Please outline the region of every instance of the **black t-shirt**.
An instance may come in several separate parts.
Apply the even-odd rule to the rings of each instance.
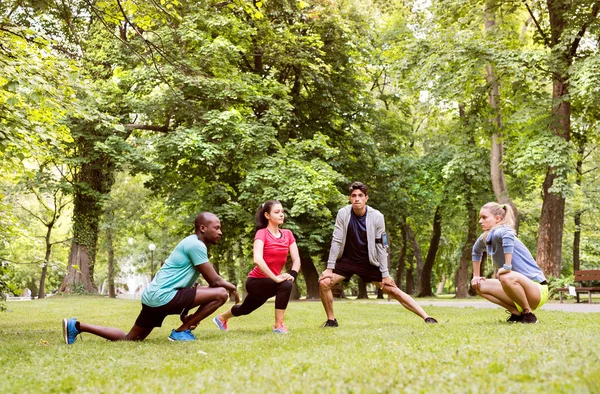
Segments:
[[[345,244],[342,258],[352,261],[354,263],[369,264],[368,247],[367,239],[366,222],[367,212],[362,216],[357,216],[352,209],[351,212],[350,220],[348,225]]]

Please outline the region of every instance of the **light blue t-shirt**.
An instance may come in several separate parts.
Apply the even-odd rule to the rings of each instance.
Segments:
[[[165,305],[174,298],[178,290],[191,287],[196,281],[199,275],[199,273],[195,267],[208,262],[207,246],[194,234],[182,240],[174,249],[152,281],[144,291],[142,295],[142,303],[151,307],[157,307]]]
[[[472,252],[472,257],[473,261],[481,261],[483,253],[487,248],[487,253],[491,258],[494,265],[498,268],[502,268],[505,262],[505,253],[513,253],[511,264],[512,266],[512,271],[517,272],[536,282],[540,283],[546,280],[545,276],[526,247],[516,236],[513,229],[507,226],[501,225],[490,230],[485,240],[483,238],[483,234],[478,238],[473,247]]]

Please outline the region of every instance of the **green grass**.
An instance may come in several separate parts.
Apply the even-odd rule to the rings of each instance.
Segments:
[[[0,313],[0,393],[116,392],[121,393],[153,392],[318,393],[338,392],[477,393],[503,392],[600,393],[600,315],[592,314],[539,311],[540,323],[535,325],[507,325],[505,313],[498,309],[426,307],[427,311],[440,321],[440,325],[427,325],[395,302],[377,301],[335,301],[335,308],[340,325],[339,329],[319,329],[325,315],[319,302],[295,302],[290,304],[286,321],[291,333],[288,337],[271,333],[273,306],[271,301],[251,315],[230,321],[230,333],[221,333],[207,319],[194,331],[198,340],[192,343],[172,343],[167,340],[170,330],[177,325],[177,316],[170,317],[143,342],[109,342],[85,333],[72,347],[63,343],[60,325],[62,317],[76,316],[80,321],[129,329],[136,317],[140,307],[139,302],[91,297],[57,297],[33,302],[10,302],[7,307],[13,312]]]

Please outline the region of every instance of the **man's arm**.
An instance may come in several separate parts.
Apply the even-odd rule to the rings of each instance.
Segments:
[[[344,222],[343,218],[344,216],[343,209],[340,209],[337,214],[331,244],[329,256],[327,264],[327,269],[331,269],[335,268],[335,265],[341,249],[344,233]]]
[[[195,266],[195,267],[200,273],[203,277],[208,283],[210,287],[223,287],[231,293],[236,293],[237,296],[237,290],[236,286],[226,281],[221,277],[217,273],[212,265],[208,262]]]
[[[383,243],[379,244],[375,243],[375,249],[378,254],[379,266],[380,270],[382,274],[382,278],[386,278],[390,276],[388,266],[388,251]],[[380,219],[377,224],[376,238],[381,238],[385,232],[385,219],[382,213]],[[377,246],[381,244],[381,247]]]

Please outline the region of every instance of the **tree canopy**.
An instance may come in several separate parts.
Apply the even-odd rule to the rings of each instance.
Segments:
[[[42,260],[57,262],[46,291],[95,292],[118,279],[123,265],[134,265],[139,272],[149,272],[146,242],[160,245],[155,254],[164,260],[176,241],[192,231],[194,216],[201,211],[213,211],[220,217],[226,237],[211,253],[220,273],[239,284],[251,265],[254,211],[265,199],[280,199],[287,213],[286,225],[294,232],[301,250],[305,283],[297,284],[305,295],[318,297],[314,277],[325,265],[336,211],[347,202],[347,184],[358,179],[370,186],[370,204],[384,213],[391,242],[390,269],[409,291],[428,296],[442,280],[449,291],[465,297],[468,285],[469,251],[477,232],[478,208],[487,201],[505,199],[519,210],[519,235],[549,275],[556,277],[593,263],[600,252],[597,228],[597,146],[599,106],[598,2],[528,2],[506,0],[457,1],[249,0],[211,1],[75,1],[66,3],[14,0],[0,4],[0,160],[1,166],[0,285],[13,291],[41,279],[42,271],[23,268],[27,237],[39,236],[39,220],[52,195],[68,202],[56,240],[70,239],[70,250],[62,243]]]

